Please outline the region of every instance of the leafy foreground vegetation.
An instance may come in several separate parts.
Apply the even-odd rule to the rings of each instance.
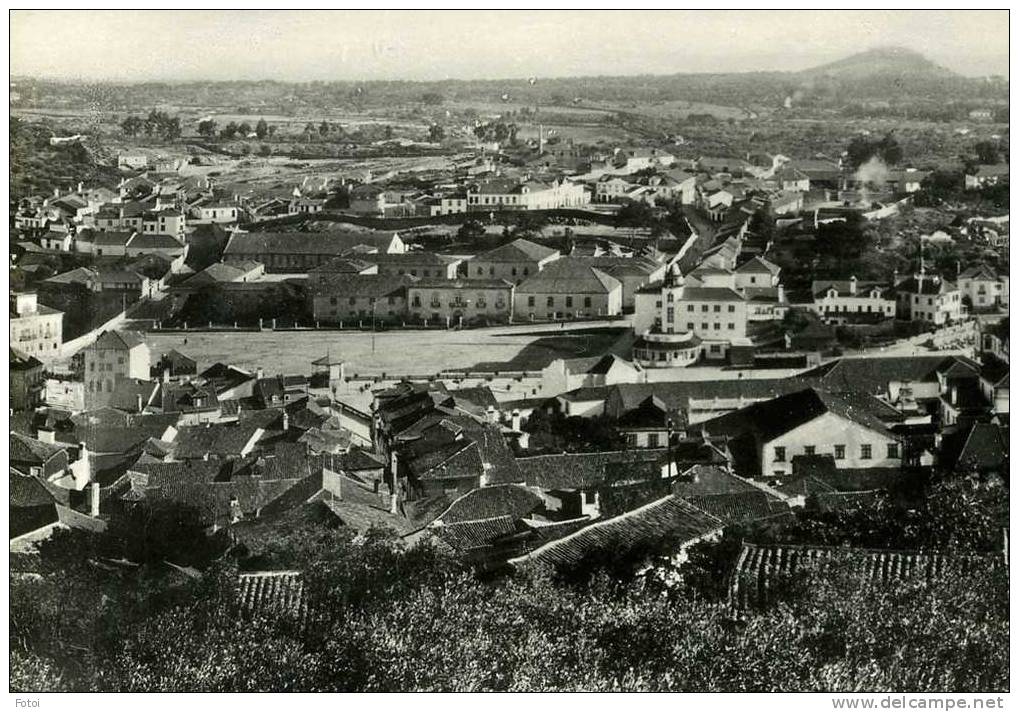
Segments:
[[[11,690],[254,691],[550,690],[789,691],[797,690],[998,691],[1008,689],[1008,589],[1001,569],[876,587],[865,584],[853,569],[805,572],[779,585],[773,604],[738,614],[725,604],[723,583],[745,530],[694,550],[683,580],[665,584],[663,577],[623,575],[609,567],[572,581],[542,570],[487,581],[464,569],[427,541],[404,550],[382,531],[355,538],[350,531],[306,520],[250,531],[224,555],[225,539],[195,546],[195,518],[161,512],[132,515],[135,521],[158,523],[127,545],[127,528],[117,525],[103,539],[63,533],[44,545],[33,576],[13,575],[11,587]],[[233,595],[238,566],[304,570],[310,612],[303,623],[285,617],[244,614]],[[925,527],[936,542],[977,553],[989,532],[985,508],[974,518],[951,506],[944,524],[973,529],[976,535],[948,536],[940,524]],[[815,542],[846,542],[873,513],[808,517],[797,529]],[[163,560],[177,556],[172,548],[155,544],[175,526],[193,557],[187,563],[207,567],[204,577],[169,576]],[[125,574],[102,564],[120,547],[142,565]],[[901,512],[890,505],[870,533],[885,531]],[[909,523],[907,539],[922,545],[927,537]]]

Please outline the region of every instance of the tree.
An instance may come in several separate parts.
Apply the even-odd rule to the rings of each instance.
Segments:
[[[429,128],[429,141],[433,143],[437,143],[441,141],[445,138],[445,130],[441,125],[433,124]]]
[[[476,220],[468,220],[461,225],[457,232],[457,238],[462,241],[471,243],[485,236],[486,232],[483,224]]]
[[[980,141],[974,147],[975,153],[980,164],[997,164],[1000,158],[996,144],[990,141]]]
[[[137,136],[143,128],[144,122],[140,117],[134,116],[129,116],[121,123],[121,127],[124,133],[129,136]]]
[[[225,139],[229,140],[235,137],[239,129],[238,123],[231,121],[222,129],[221,133],[221,137]]]
[[[422,95],[422,101],[424,104],[434,106],[440,105],[445,101],[443,95],[437,92],[428,92]]]
[[[248,137],[252,130],[251,125],[246,121],[240,123],[238,127],[238,133],[243,137]]]
[[[259,139],[265,139],[269,132],[267,123],[264,118],[260,118],[256,125],[255,130],[256,134]]]
[[[199,122],[197,128],[200,135],[207,138],[211,138],[215,136],[217,131],[217,121],[210,119],[206,119]]]
[[[326,136],[330,130],[330,126],[324,119],[318,128],[320,136]]]

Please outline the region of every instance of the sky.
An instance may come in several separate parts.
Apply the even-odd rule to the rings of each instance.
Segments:
[[[66,79],[127,81],[250,80],[274,79],[283,81],[485,79],[805,69],[878,46],[906,46],[963,75],[1008,74],[1008,11],[580,11],[412,11],[402,10],[338,11],[187,11],[11,11],[11,76]]]

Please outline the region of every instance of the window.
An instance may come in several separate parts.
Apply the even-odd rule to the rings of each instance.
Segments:
[[[592,298],[588,296],[584,298],[584,308],[588,308],[592,307]]]
[[[888,443],[887,448],[887,457],[891,459],[897,459],[900,457],[899,452],[899,448],[898,443]]]
[[[845,459],[846,453],[846,446],[843,444],[836,444],[834,447],[834,456],[836,460],[840,460]]]
[[[704,331],[708,330],[709,326],[708,323],[701,323],[701,330],[705,330]]]
[[[674,321],[674,308],[670,307],[667,310],[667,318],[666,316],[667,321],[672,322]]]
[[[774,448],[774,462],[785,462],[786,452],[786,447],[779,446]]]
[[[702,305],[702,307],[701,311],[706,313],[707,312],[709,311],[709,307],[706,303],[705,305]]]
[[[869,444],[862,444],[861,447],[861,459],[868,460],[872,458],[872,446]]]
[[[695,308],[693,304],[689,304],[691,305],[688,305],[687,310],[689,312],[694,312],[695,310]]]
[[[565,306],[568,308],[572,308],[573,304],[573,297],[568,295],[565,299]]]
[[[804,449],[805,454],[809,456],[816,454],[816,446],[812,445],[806,445]]]
[[[659,446],[659,435],[656,433],[652,433],[648,435],[648,447],[655,448]]]
[[[735,330],[735,323],[731,323],[730,321],[727,326],[730,331],[733,330]]]
[[[687,328],[687,330],[692,330],[695,328],[695,324],[692,322],[687,322],[686,326]]]
[[[715,313],[719,313],[721,310],[721,305],[717,305],[717,304],[713,306],[713,310]]]
[[[666,301],[672,303],[670,302],[674,302],[674,294],[670,292],[667,295]]]
[[[516,276],[517,274],[517,269],[516,267],[512,267],[511,270],[511,274],[512,276]]]
[[[730,313],[734,313],[735,311],[735,305],[728,305],[728,312]]]
[[[527,306],[530,307],[534,307],[535,305],[535,297],[533,296],[529,296],[527,300]]]
[[[338,302],[337,298],[332,296],[329,300],[329,304],[335,306]]]
[[[548,296],[546,302],[547,307],[553,307],[554,305],[554,299],[552,296]]]
[[[596,500],[597,493],[592,491],[584,491],[584,504],[594,504]]]
[[[477,273],[479,276],[483,275],[483,268],[479,267],[477,269]]]

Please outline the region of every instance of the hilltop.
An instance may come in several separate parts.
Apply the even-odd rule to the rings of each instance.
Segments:
[[[816,76],[843,79],[864,79],[872,77],[893,75],[912,79],[921,78],[940,79],[957,78],[959,75],[944,67],[935,63],[920,53],[904,47],[882,47],[861,52],[839,60],[799,72],[800,76],[812,77]]]

